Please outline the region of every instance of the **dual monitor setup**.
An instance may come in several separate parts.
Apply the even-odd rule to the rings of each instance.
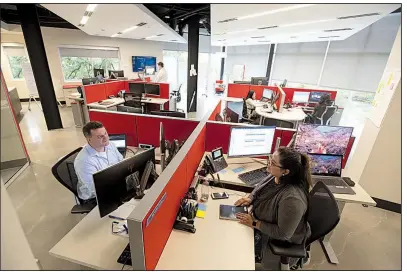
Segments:
[[[310,124],[301,124],[298,128],[293,146],[294,149],[302,153],[308,154],[311,161],[311,172],[313,176],[313,182],[322,181],[335,193],[355,194],[342,180],[341,177],[343,157],[346,153],[351,136],[353,131],[352,127],[329,126]],[[243,157],[247,157],[268,156],[271,152],[276,128],[271,126],[265,126],[261,127],[232,127],[230,137],[228,152],[228,157],[232,158]],[[261,168],[241,174],[237,175],[245,184],[253,186],[269,175],[265,166]],[[215,162],[217,158],[213,158]]]
[[[158,84],[153,84],[135,83],[129,83],[129,92],[137,95],[142,96],[145,94],[160,96],[160,85]]]
[[[292,102],[295,103],[306,103],[304,104],[311,103],[316,103],[320,102],[321,97],[325,95],[330,97],[328,98],[331,99],[331,94],[327,92],[307,92],[295,91],[293,97]]]
[[[83,78],[82,81],[82,85],[89,85],[104,82],[105,78],[105,69],[98,69],[94,68],[94,77],[92,78]],[[108,70],[108,74],[110,79],[114,79],[123,78],[124,76],[124,71],[122,70]]]

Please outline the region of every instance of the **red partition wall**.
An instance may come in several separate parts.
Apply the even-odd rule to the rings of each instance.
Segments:
[[[106,99],[107,97],[106,92],[106,88],[104,83],[100,83],[102,84],[96,84],[88,85],[84,86],[84,93],[86,101],[86,104],[88,104],[102,100]]]
[[[277,92],[278,92],[278,87],[274,86],[270,86],[254,85],[250,85],[250,90],[253,90],[256,94],[256,100],[260,100],[262,97],[264,89],[274,90],[272,91]]]
[[[136,125],[136,115],[107,112],[98,111],[94,111],[90,110],[89,113],[89,117],[91,121],[100,121],[104,125],[106,129],[109,134],[126,134],[126,140],[128,146],[138,146],[137,132]]]
[[[180,204],[181,200],[188,189],[193,178],[198,165],[205,151],[205,126],[204,126],[184,158],[177,168],[152,207],[142,222],[143,239],[145,262],[145,270],[154,270],[157,264],[168,239],[172,231],[173,226]],[[156,212],[153,219],[147,225],[147,220],[161,200],[161,206]],[[171,167],[171,164],[167,167]]]
[[[329,93],[331,96],[331,100],[335,100],[336,98],[337,91],[321,90],[312,89],[296,88],[290,88],[284,87],[283,89],[286,94],[286,96],[285,103],[289,101],[291,102],[293,98],[294,92],[320,92]]]
[[[247,96],[247,92],[248,93],[250,89],[250,85],[248,84],[235,84],[229,83],[228,86],[227,96],[230,97],[242,98]]]
[[[160,122],[162,122],[164,127],[164,135],[166,140],[172,141],[177,138],[180,142],[185,140],[191,135],[192,131],[197,127],[198,121],[177,118],[173,118],[158,116],[146,116],[138,115],[136,119],[137,128],[138,142],[144,144],[150,144],[156,147],[159,146]]]
[[[122,90],[125,90],[125,82],[127,81],[115,81],[111,82],[106,82],[105,85],[105,92],[107,97],[111,95],[117,96],[118,92]]]
[[[214,121],[216,120],[215,118],[218,113],[220,114],[221,112],[221,101],[219,101],[215,108],[209,117],[208,120]]]
[[[355,137],[353,136],[352,135],[350,139],[346,150],[345,153],[343,160],[342,168],[345,168],[346,165],[350,154],[355,140]]]

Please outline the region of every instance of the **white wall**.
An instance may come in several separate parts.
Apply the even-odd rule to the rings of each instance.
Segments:
[[[357,182],[359,182],[371,196],[396,203],[401,203],[401,81],[400,81],[390,102],[380,127],[377,127],[375,123],[369,118],[367,120],[358,144],[349,163],[348,175]],[[401,69],[401,30],[399,29],[388,61],[386,67],[387,70]],[[372,112],[378,109],[374,106]]]
[[[17,215],[7,191],[2,182],[1,185],[1,270],[37,270],[39,269],[33,254],[27,240]]]
[[[51,74],[55,91],[57,97],[63,97],[62,87],[64,81],[58,47],[64,45],[98,46],[103,47],[118,47],[120,54],[120,69],[124,70],[125,76],[129,78],[136,78],[137,74],[132,72],[132,56],[153,56],[157,57],[157,62],[162,60],[163,43],[159,42],[140,40],[113,38],[91,36],[79,30],[75,30],[55,28],[41,27],[42,33]],[[16,86],[19,94],[20,98],[28,98],[28,91],[24,80],[13,80],[9,64],[7,59],[2,51],[1,60],[1,65],[4,72],[4,76],[8,86]],[[24,43],[24,38],[22,32],[1,32],[1,43],[8,43],[13,42],[18,43]]]

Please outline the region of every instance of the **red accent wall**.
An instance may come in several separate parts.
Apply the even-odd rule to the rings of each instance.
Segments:
[[[286,94],[285,104],[287,101],[291,101],[292,103],[293,96],[295,91],[302,92],[319,92],[330,93],[331,95],[331,99],[333,100],[337,99],[336,98],[337,91],[319,90],[313,89],[295,88],[288,88],[284,87],[283,89]]]
[[[212,113],[208,119],[208,120],[215,121],[216,114],[221,113],[221,102],[220,100]]]
[[[102,84],[96,84],[88,85],[84,86],[85,97],[86,99],[86,104],[91,104],[89,103],[97,102],[101,100],[103,100],[107,98],[106,91],[106,84],[104,83],[100,83]]]
[[[159,142],[160,122],[162,122],[164,127],[164,135],[166,140],[172,141],[177,138],[180,142],[187,139],[191,134],[196,127],[199,121],[188,120],[186,119],[175,119],[159,117],[145,116],[137,116],[136,121],[137,126],[138,130],[137,131],[138,139],[139,143],[150,144],[156,147],[159,146]]]
[[[101,112],[89,111],[89,117],[91,121],[100,121],[104,125],[106,129],[109,134],[126,134],[126,140],[128,146],[138,146],[137,132],[136,121],[136,116],[127,114],[120,114],[105,112]],[[158,139],[158,133],[157,136]]]
[[[124,89],[125,91],[125,81],[112,81],[114,82],[109,82],[105,83],[105,92],[107,97],[111,95],[117,96],[118,92]]]
[[[167,241],[172,231],[173,226],[180,204],[180,202],[190,185],[194,176],[197,167],[205,151],[205,127],[204,127],[185,157],[171,178],[142,222],[145,260],[145,266],[146,270],[154,270],[164,249]],[[147,220],[159,201],[160,201],[165,193],[166,197],[150,222],[147,227]]]

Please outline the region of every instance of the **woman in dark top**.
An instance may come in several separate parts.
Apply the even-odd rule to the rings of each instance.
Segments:
[[[251,214],[238,214],[237,217],[241,223],[261,232],[262,261],[262,265],[265,270],[280,270],[280,257],[273,254],[268,244],[269,242],[274,240],[296,244],[300,244],[311,235],[310,228],[306,218],[311,180],[309,161],[307,156],[289,148],[281,147],[269,157],[268,166],[269,176],[257,185],[251,194],[247,197],[239,199],[235,204],[237,206],[252,206]],[[296,264],[297,260],[290,258],[290,265]]]

